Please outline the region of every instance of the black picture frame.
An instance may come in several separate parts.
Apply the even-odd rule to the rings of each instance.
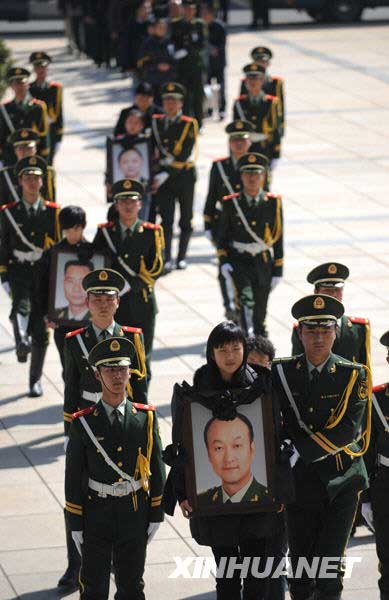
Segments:
[[[79,318],[73,318],[71,309],[69,309],[69,300],[73,297],[75,309],[73,314],[76,314],[76,309],[80,308],[80,297],[86,295],[81,286],[81,280],[89,271],[110,266],[110,261],[107,255],[101,252],[96,252],[87,260],[80,260],[76,252],[69,249],[56,248],[53,252],[50,269],[50,281],[48,311],[48,320],[55,323],[59,326],[70,327],[76,328],[86,326],[89,322],[89,314],[86,307],[85,312],[79,311]],[[68,273],[68,283],[65,282],[65,268]]]
[[[112,186],[116,181],[127,178],[136,179],[144,184],[146,193],[150,192],[151,182],[151,145],[150,138],[144,135],[141,135],[130,142],[126,136],[115,138],[107,137],[106,142],[106,154],[107,158],[106,171],[106,180],[107,202],[112,202],[112,196],[111,192]]]
[[[204,457],[207,453],[204,437],[204,426],[205,418],[212,419],[212,411],[194,399],[185,401],[183,411],[183,444],[187,458],[185,465],[185,484],[189,502],[193,510],[192,516],[206,516],[232,514],[245,514],[261,512],[273,512],[282,508],[276,501],[274,496],[275,474],[275,442],[273,416],[270,395],[260,396],[250,404],[240,405],[237,410],[237,414],[243,414],[252,424],[256,449],[256,457],[252,464],[252,486],[245,495],[246,499],[236,502],[223,503],[223,494],[220,478],[214,473],[214,481],[216,485],[205,486],[201,483],[209,480],[210,458]],[[259,489],[257,483],[262,490],[257,494],[251,491]],[[223,424],[229,421],[216,420]],[[202,444],[203,450],[198,451]]]

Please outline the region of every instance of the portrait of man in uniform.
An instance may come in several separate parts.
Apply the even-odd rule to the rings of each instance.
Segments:
[[[64,291],[64,295],[67,305],[56,309],[56,314],[57,318],[70,319],[77,321],[88,320],[88,308],[86,303],[87,295],[82,286],[82,280],[87,274],[93,270],[93,264],[89,261],[83,264],[76,260],[70,260],[65,264],[63,285]]]

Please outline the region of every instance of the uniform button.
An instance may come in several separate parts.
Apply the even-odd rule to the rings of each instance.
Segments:
[[[313,413],[311,412],[313,412],[313,407],[309,407],[309,412]]]
[[[119,478],[118,481],[121,482],[123,481],[123,478]]]
[[[35,236],[35,232],[31,232],[31,235],[34,236]]]
[[[256,221],[252,221],[251,224],[253,226],[257,225],[256,224]]]
[[[313,430],[313,426],[311,423],[309,426],[310,431],[311,430]]]
[[[122,451],[122,447],[120,445],[117,449],[118,452],[121,452]]]
[[[98,448],[96,451],[98,452],[96,453],[100,453],[100,450]]]
[[[124,258],[128,258],[128,254],[126,254],[125,253]]]
[[[120,467],[124,466],[122,465],[124,464],[120,461],[116,464]]]

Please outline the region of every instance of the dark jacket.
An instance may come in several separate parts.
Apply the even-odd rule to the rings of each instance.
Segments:
[[[172,400],[173,444],[166,449],[164,455],[165,461],[172,466],[164,494],[164,507],[167,514],[174,514],[175,503],[187,498],[184,472],[186,454],[182,444],[183,412],[185,400],[195,397],[197,401],[212,408],[214,415],[216,410],[229,410],[228,398],[232,397],[237,405],[253,402],[261,394],[270,392],[270,373],[265,369],[258,368],[258,373],[244,363],[234,375],[232,381],[227,384],[222,380],[214,362],[210,358],[207,364],[196,371],[192,387],[185,382],[181,386],[176,383]],[[283,529],[283,513],[271,512],[263,512],[244,515],[195,516],[190,519],[190,527],[193,538],[200,544],[214,547],[239,545],[244,539],[271,537]],[[286,502],[285,494],[290,495],[290,490],[281,490],[278,482],[291,480],[288,459],[280,456],[280,415],[277,405],[273,404],[273,410],[275,433],[275,446],[279,471],[276,475],[275,490],[276,501],[282,503]]]

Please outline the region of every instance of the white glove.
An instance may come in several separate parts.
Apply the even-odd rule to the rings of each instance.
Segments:
[[[223,277],[228,278],[233,271],[233,268],[231,264],[230,263],[226,263],[221,266],[221,272],[223,276]]]
[[[211,230],[207,229],[209,230],[205,230],[205,237],[211,242],[213,241],[212,237],[212,233]]]
[[[131,290],[131,287],[127,280],[125,280],[125,284],[124,287],[119,294],[120,297],[124,295],[126,293]]]
[[[10,285],[8,281],[6,281],[2,283],[2,285],[3,289],[8,296],[11,296],[11,289]]]
[[[365,502],[361,504],[361,509],[362,515],[363,517],[370,529],[375,530],[374,528],[374,524],[372,506],[370,502]]]
[[[159,522],[150,522],[148,527],[147,536],[148,534],[147,544],[149,544],[152,540],[157,532],[159,528],[161,523]]]
[[[282,279],[282,277],[278,276],[273,276],[271,280],[271,283],[270,288],[272,292],[278,284],[279,284]]]
[[[296,448],[294,447],[292,456],[289,457],[289,460],[291,468],[293,469],[293,468],[297,462],[300,456],[300,455]]]
[[[176,51],[174,55],[174,58],[178,60],[185,58],[188,54],[187,50],[185,49],[181,49],[177,51]]]
[[[83,543],[83,531],[81,530],[79,531],[73,531],[71,532],[72,538],[77,549],[80,555],[82,555],[81,547]]]
[[[66,453],[67,448],[69,441],[69,436],[65,436],[64,439],[64,451],[66,455]]]
[[[278,164],[280,159],[272,159],[270,163],[270,167],[271,171],[274,171],[276,168]]]

